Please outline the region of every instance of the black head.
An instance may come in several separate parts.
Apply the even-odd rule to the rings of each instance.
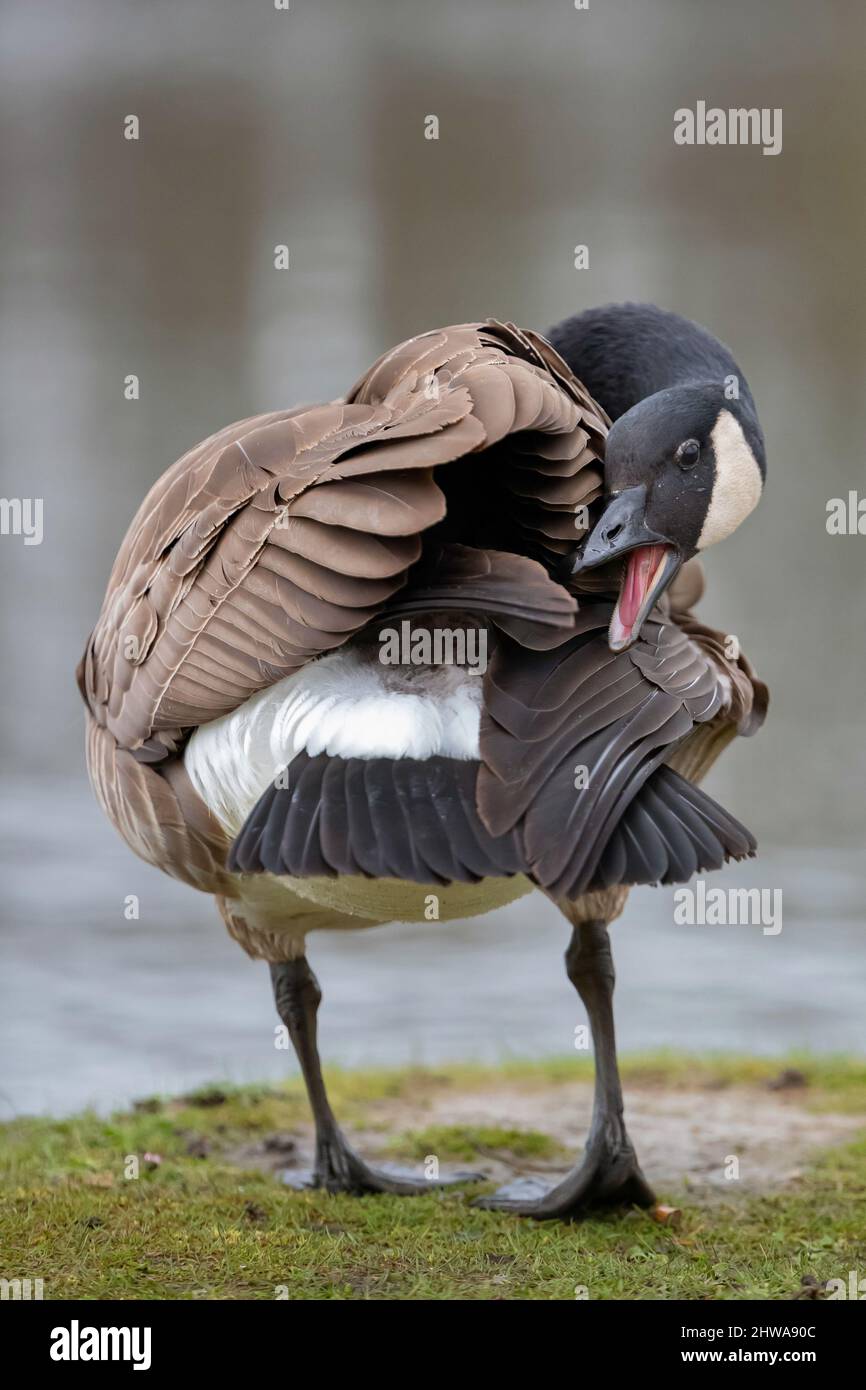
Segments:
[[[685,561],[735,530],[760,499],[765,468],[763,439],[750,403],[726,398],[724,386],[711,383],[678,385],[646,397],[618,418],[609,432],[605,453],[606,510],[571,564],[571,575],[628,554],[629,558],[608,640],[615,651],[625,649],[638,638],[643,621]]]

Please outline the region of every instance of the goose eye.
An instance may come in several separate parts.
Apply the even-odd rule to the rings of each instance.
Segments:
[[[694,439],[684,441],[678,448],[675,457],[678,464],[684,468],[691,468],[698,462],[700,455],[700,446],[698,441]]]

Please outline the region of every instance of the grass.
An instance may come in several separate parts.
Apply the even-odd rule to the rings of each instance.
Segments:
[[[696,1201],[676,1191],[659,1195],[684,1210],[678,1225],[662,1224],[634,1209],[572,1225],[531,1223],[470,1207],[471,1190],[404,1199],[381,1197],[360,1199],[286,1190],[270,1174],[240,1169],[229,1154],[267,1135],[288,1133],[309,1119],[299,1083],[276,1087],[212,1087],[177,1100],[153,1098],[110,1120],[87,1113],[63,1120],[21,1119],[0,1128],[0,1277],[43,1278],[46,1299],[173,1299],[574,1299],[580,1287],[593,1299],[774,1299],[794,1297],[806,1276],[820,1283],[855,1270],[866,1276],[866,1139],[823,1153],[798,1183],[770,1195]],[[591,1072],[591,1063],[571,1058],[543,1063],[513,1063],[497,1069],[464,1066],[425,1071],[330,1073],[332,1100],[347,1126],[376,1127],[375,1102],[480,1086],[491,1089],[516,1081],[554,1088]],[[389,1140],[389,1153],[418,1158],[431,1153],[465,1162],[500,1150],[532,1158],[559,1157],[559,1144],[542,1132],[463,1126],[431,1126]],[[658,1053],[624,1061],[627,1087],[762,1086],[780,1071],[780,1061],[722,1057],[698,1059]],[[783,1065],[802,1071],[809,1085],[799,1093],[820,1118],[821,1109],[866,1111],[866,1061],[790,1056]],[[126,1177],[136,1158],[139,1177]]]
[[[389,1154],[421,1160],[432,1153],[444,1161],[470,1161],[492,1154],[507,1153],[517,1158],[554,1158],[562,1155],[564,1151],[561,1145],[551,1137],[538,1131],[513,1129],[501,1127],[432,1125],[419,1130],[407,1131],[391,1140],[387,1147]]]

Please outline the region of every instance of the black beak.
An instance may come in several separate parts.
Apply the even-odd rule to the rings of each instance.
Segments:
[[[646,525],[645,516],[647,501],[647,490],[645,485],[631,487],[612,497],[595,527],[583,543],[572,561],[570,574],[574,575],[610,561],[641,545],[668,544],[666,538],[653,531]]]
[[[638,640],[643,622],[680,569],[684,558],[677,546],[667,538],[649,528],[646,522],[647,488],[643,485],[631,487],[612,497],[596,526],[574,556],[565,561],[569,573],[563,576],[565,584],[573,576],[637,550],[641,551],[627,566],[609,628],[608,643],[613,651],[623,651]]]

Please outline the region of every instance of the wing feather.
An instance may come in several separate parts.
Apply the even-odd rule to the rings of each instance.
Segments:
[[[489,628],[495,652],[485,678],[481,765],[384,767],[381,760],[298,764],[291,789],[267,788],[234,845],[233,863],[304,864],[306,872],[383,873],[435,882],[528,870],[548,891],[577,893],[593,882],[680,871],[751,843],[724,812],[668,783],[662,761],[703,770],[736,729],[751,733],[763,719],[767,693],[743,658],[729,658],[723,637],[685,614],[647,626],[646,638],[627,654],[610,654],[604,639],[615,570],[587,576],[578,606],[546,572],[576,541],[600,497],[606,417],[551,346],[533,332],[493,320],[420,334],[383,355],[342,401],[263,414],[227,427],[195,447],[163,475],[140,506],[115,561],[102,610],[78,672],[89,711],[89,765],[103,805],[128,842],[145,858],[214,893],[225,890],[225,839],[185,777],[180,755],[187,734],[359,633],[384,613],[467,612]],[[468,490],[483,484],[483,510],[501,529],[501,543],[481,548],[441,544],[452,469],[463,470]],[[574,768],[589,764],[590,786],[576,791]],[[679,590],[685,599],[700,591],[691,580]]]

